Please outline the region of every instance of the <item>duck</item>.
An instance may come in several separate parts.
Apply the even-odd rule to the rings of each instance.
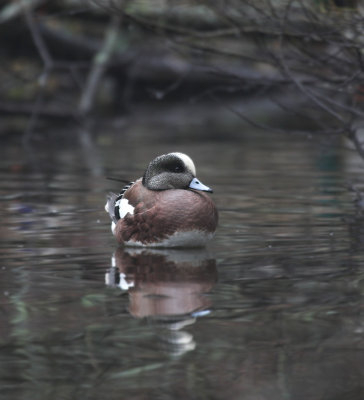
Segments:
[[[105,208],[111,219],[111,230],[118,243],[127,246],[172,248],[185,247],[204,247],[209,240],[213,238],[218,222],[218,211],[213,201],[208,193],[212,193],[212,189],[201,182],[196,176],[196,170],[193,160],[187,155],[179,151],[158,156],[150,162],[142,177],[124,186],[119,194],[109,193]]]

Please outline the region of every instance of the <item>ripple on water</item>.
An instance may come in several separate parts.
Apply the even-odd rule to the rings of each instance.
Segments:
[[[153,398],[280,399],[286,397],[300,399],[363,398],[363,331],[362,315],[364,271],[362,217],[347,183],[355,178],[359,187],[363,185],[359,167],[342,151],[319,149],[317,143],[302,138],[257,136],[234,142],[180,141],[176,144],[151,142],[142,147],[131,139],[121,148],[119,133],[109,131],[95,134],[97,159],[85,159],[78,145],[67,142],[62,146],[41,142],[34,143],[34,155],[29,159],[15,140],[0,162],[1,241],[0,246],[0,385],[7,398],[121,398]],[[197,253],[189,250],[144,252],[136,250],[118,250],[110,233],[108,218],[103,209],[105,194],[110,190],[119,191],[121,184],[105,180],[105,175],[117,175],[130,180],[142,175],[146,162],[158,154],[175,150],[185,151],[195,159],[199,178],[214,189],[213,197],[220,211],[220,222],[216,236],[205,252]]]

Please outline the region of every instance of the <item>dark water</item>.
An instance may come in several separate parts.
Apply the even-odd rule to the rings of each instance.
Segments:
[[[1,212],[0,302],[0,398],[9,399],[275,399],[364,399],[364,262],[362,216],[351,186],[363,187],[363,164],[349,152],[325,146],[312,138],[258,134],[236,125],[216,127],[195,123],[162,124],[152,121],[111,127],[97,127],[92,134],[72,128],[35,132],[27,146],[21,146],[21,137],[11,132],[1,135],[0,188]],[[120,189],[119,183],[105,180],[107,174],[136,179],[154,156],[168,151],[184,151],[195,160],[199,179],[216,190],[213,195],[220,212],[220,224],[215,238],[206,250],[144,251],[118,249],[110,232],[108,218],[103,209],[106,192]]]

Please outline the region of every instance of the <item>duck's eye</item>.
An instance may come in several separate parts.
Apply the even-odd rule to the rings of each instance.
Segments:
[[[179,173],[179,172],[183,172],[184,170],[183,166],[179,165],[176,165],[174,168],[174,172]]]
[[[184,166],[182,164],[178,163],[168,163],[170,164],[166,165],[166,169],[171,172],[178,173],[184,172],[185,170]]]
[[[167,171],[179,173],[179,172],[183,172],[185,171],[185,167],[182,163],[175,160],[171,161],[165,164],[164,167]]]

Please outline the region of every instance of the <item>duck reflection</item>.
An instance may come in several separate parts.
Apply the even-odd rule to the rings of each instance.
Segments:
[[[175,354],[181,354],[195,348],[195,343],[191,334],[181,329],[194,323],[198,317],[208,314],[211,303],[210,297],[206,295],[217,282],[216,260],[208,256],[207,250],[165,250],[139,249],[127,250],[119,247],[112,258],[112,266],[105,276],[105,281],[107,285],[119,288],[129,293],[129,312],[136,318],[148,318],[153,321],[160,333],[160,337],[166,345],[168,350]]]

